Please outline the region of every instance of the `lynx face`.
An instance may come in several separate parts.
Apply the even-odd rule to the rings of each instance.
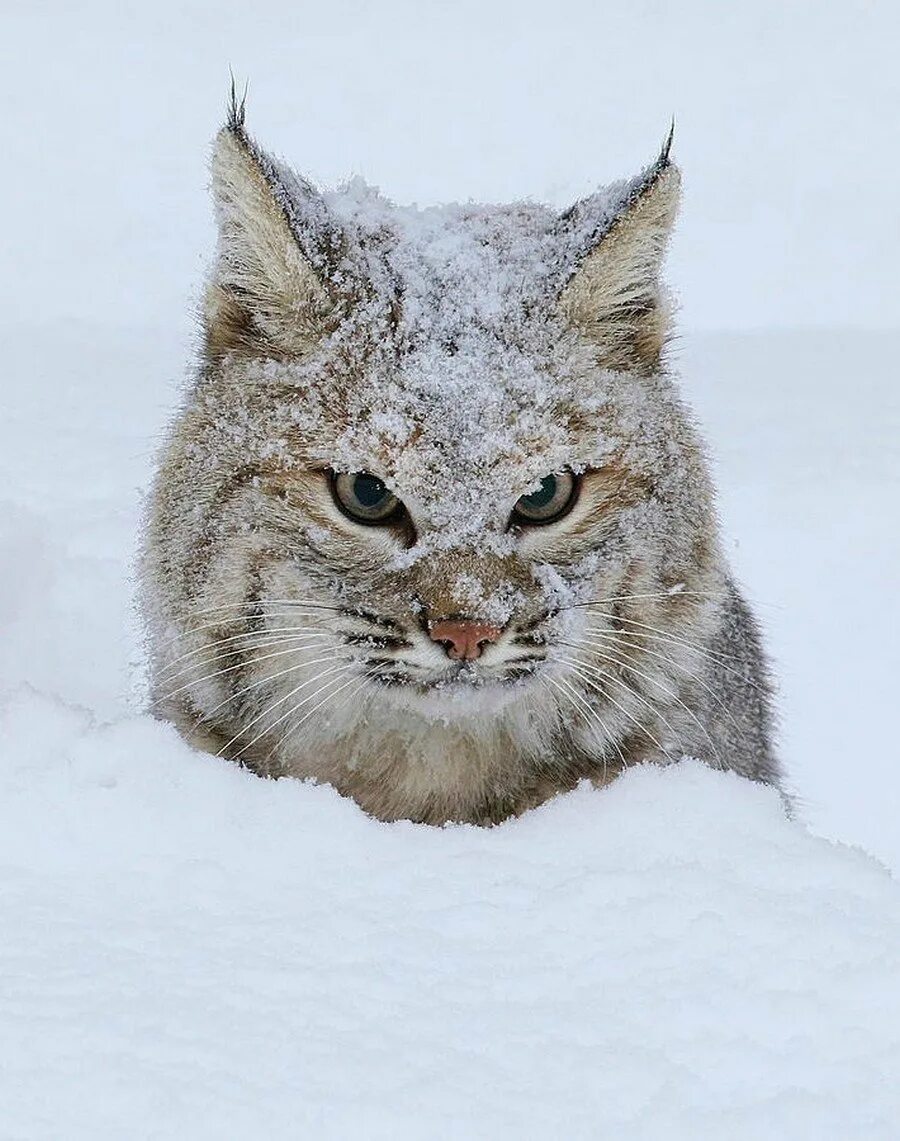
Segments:
[[[402,210],[359,183],[322,195],[255,147],[236,109],[217,141],[212,168],[221,243],[205,306],[205,363],[171,438],[156,485],[145,564],[160,706],[194,738],[263,772],[328,779],[377,815],[430,820],[497,819],[585,776],[595,778],[633,760],[689,750],[698,733],[685,731],[688,688],[726,594],[703,458],[661,363],[668,318],[657,274],[678,197],[678,177],[665,152],[641,177],[602,192],[561,215],[537,205]]]

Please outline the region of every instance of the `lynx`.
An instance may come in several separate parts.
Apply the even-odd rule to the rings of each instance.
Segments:
[[[219,246],[202,307],[202,359],[163,450],[148,510],[142,569],[156,708],[194,744],[270,777],[292,776],[327,782],[381,820],[499,822],[585,780],[603,786],[629,765],[694,757],[777,787],[782,779],[770,742],[770,690],[756,627],[723,558],[704,450],[666,366],[671,311],[659,273],[679,200],[680,175],[670,156],[671,139],[640,176],[611,185],[561,212],[536,204],[400,208],[358,180],[324,193],[265,153],[246,131],[244,106],[234,101],[211,158]]]

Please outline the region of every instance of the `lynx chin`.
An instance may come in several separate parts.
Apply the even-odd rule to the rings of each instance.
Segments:
[[[497,822],[586,779],[602,785],[632,764],[694,757],[777,787],[781,775],[770,742],[769,692],[758,633],[723,559],[704,449],[665,366],[670,313],[659,272],[679,199],[679,174],[667,145],[646,170],[559,211],[530,203],[403,208],[356,180],[335,192],[322,192],[261,150],[245,129],[243,106],[234,102],[211,158],[219,246],[204,298],[202,359],[162,454],[149,506],[143,552],[143,594],[151,647],[155,708],[195,744],[270,777],[292,776],[328,782],[382,820]]]

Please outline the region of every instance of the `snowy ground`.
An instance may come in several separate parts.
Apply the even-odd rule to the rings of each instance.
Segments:
[[[661,1141],[840,1138],[844,1141],[895,1141],[900,1113],[900,1089],[890,1081],[900,1063],[900,891],[886,873],[861,853],[816,840],[785,821],[772,794],[693,765],[666,772],[635,771],[606,794],[582,790],[494,831],[378,825],[327,789],[264,781],[189,753],[169,728],[143,719],[92,730],[86,715],[27,694],[6,708],[2,733],[17,746],[2,768],[4,901],[0,1041],[5,1070],[3,1138],[447,1138],[619,1138]]]
[[[605,794],[581,791],[492,832],[377,825],[327,789],[258,781],[226,764],[190,753],[169,728],[140,715],[140,651],[128,580],[141,487],[188,347],[162,332],[71,324],[60,332],[22,326],[6,331],[16,383],[0,432],[0,615],[5,633],[0,659],[0,1046],[4,1139],[158,1137],[582,1137],[663,1138],[896,1139],[900,1109],[900,887],[871,858],[785,822],[768,792],[692,765],[670,772],[635,772]],[[897,653],[884,634],[900,615],[890,587],[897,539],[883,533],[897,472],[897,394],[890,377],[890,338],[865,333],[687,336],[681,353],[690,391],[715,442],[734,561],[760,607],[783,682],[783,751],[792,782],[813,827],[900,864],[895,823],[896,751],[881,729]],[[837,399],[853,375],[852,404]]]

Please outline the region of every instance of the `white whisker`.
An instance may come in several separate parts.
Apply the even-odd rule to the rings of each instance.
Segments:
[[[691,648],[703,653],[713,654],[703,643],[696,640],[673,634],[667,630],[620,615],[591,609],[591,614],[601,617],[605,617],[616,623],[623,622],[631,626],[650,631],[674,641],[678,641]],[[637,636],[641,636],[630,631],[617,629],[617,633],[630,634]]]
[[[257,633],[250,635],[240,635],[225,639],[200,647],[175,659],[160,672],[160,678],[170,682],[190,670],[240,655],[246,655],[260,649],[303,639],[311,639],[310,645],[318,640],[333,637],[330,632],[318,632],[301,627],[294,630],[286,627],[263,633]],[[233,643],[237,638],[257,640],[244,641],[243,645],[221,652],[214,652],[209,658],[190,662],[172,675],[169,671],[175,666],[194,655]]]
[[[235,665],[218,670],[198,678],[193,679],[158,699],[152,704],[156,705],[169,701],[183,691],[240,669],[256,665],[261,662],[300,652],[301,647],[294,647],[249,659],[245,662],[240,662]],[[325,661],[332,660],[334,655],[328,658],[317,659],[314,661]],[[316,664],[314,662],[310,662],[306,665]]]
[[[716,760],[721,768],[721,760],[712,737],[706,728],[686,703],[675,693],[655,678],[636,669],[625,661],[599,653],[595,650],[589,650],[590,655],[620,666],[643,678],[660,689],[671,700],[680,706],[688,714],[708,740]],[[644,695],[610,672],[585,664],[584,668],[625,690],[633,696],[651,711],[666,726],[677,740],[678,733],[657,706],[653,705]],[[573,643],[566,643],[574,647]]]
[[[629,594],[593,599],[563,607],[559,607],[559,611],[565,611],[573,609],[607,605],[614,603],[627,601],[666,598],[676,599],[686,597],[703,597],[722,598],[721,592],[686,590],[669,590],[665,591]]]
[[[617,634],[634,638],[645,638],[649,640],[657,640],[661,638],[674,644],[678,644],[692,650],[696,653],[720,664],[725,668],[729,668],[736,672],[733,667],[729,665],[729,660],[738,660],[732,655],[724,655],[710,649],[699,642],[676,635],[656,627],[619,616],[610,615],[606,616],[654,633],[646,634],[636,630],[624,630],[613,627]],[[588,624],[587,629],[599,629],[609,633],[610,627],[593,627]]]
[[[548,676],[546,680],[570,694],[587,712],[590,718],[598,722],[605,737],[615,746],[624,766],[626,763],[625,758],[617,741],[602,717],[571,684],[564,678],[555,679]],[[603,760],[604,768],[604,779],[607,774],[607,764],[604,750]]]
[[[291,717],[310,700],[314,700],[322,691],[340,679],[341,674],[353,669],[356,663],[350,663],[341,671],[313,693],[294,706],[268,726],[251,741],[236,753],[231,759],[236,760],[247,750],[251,748],[281,723]],[[354,677],[324,697],[322,701],[309,710],[291,730],[293,734],[302,724],[328,701],[356,681]],[[289,697],[299,690],[295,690]],[[274,707],[270,706],[267,712]]]
[[[360,680],[359,685],[348,694],[334,708],[333,713],[337,713],[342,709],[359,693],[367,686],[371,678],[385,668],[379,665],[368,669]],[[273,747],[268,756],[271,757],[277,747],[282,747],[290,738],[295,731],[297,727],[288,725],[280,736],[279,742]],[[326,696],[326,702],[342,691],[340,689]],[[322,692],[321,688],[316,692]]]
[[[744,729],[737,721],[727,706],[704,679],[671,656],[667,656],[642,645],[636,647],[634,643],[625,643],[618,639],[614,633],[604,633],[596,631],[593,637],[583,640],[595,645],[600,645],[606,648],[610,645],[626,654],[635,650],[644,655],[654,658],[667,665],[680,671],[702,688],[728,718],[742,736],[746,736]],[[621,663],[627,664],[627,668],[638,673],[630,663]]]
[[[344,673],[353,668],[354,663],[348,663],[325,671],[304,682],[272,702],[261,712],[253,718],[219,750],[217,755],[222,756],[251,728],[270,713],[279,705],[289,700],[304,689],[330,675],[332,681],[336,680],[335,676]],[[241,748],[231,759],[236,760],[248,749],[309,700],[313,700],[321,691],[321,687],[270,725],[266,726],[255,738]]]
[[[226,705],[265,685],[310,666],[338,660],[336,654],[330,657],[300,662],[272,674],[267,675],[251,683],[227,697],[206,713],[197,721],[198,725],[207,721],[217,712]],[[323,676],[332,671],[326,670],[316,676]]]
[[[526,692],[525,700],[529,707],[529,712],[537,724],[539,732],[547,742],[552,741],[555,731],[554,724],[549,715],[542,711],[536,701],[532,706],[528,702],[528,693]],[[557,717],[559,712],[557,699],[551,692],[540,672],[535,672],[530,676],[540,684],[543,689],[550,695]]]
[[[588,676],[585,676],[584,667],[573,658],[563,660],[582,677],[583,681],[597,692],[627,718],[642,732],[646,734],[665,756],[669,756],[668,752],[648,727],[639,722],[634,715]]]
[[[560,612],[573,609],[636,600],[659,599],[676,599],[686,597],[711,598],[724,602],[728,596],[726,591],[722,589],[710,591],[670,589],[666,591],[629,594],[593,599],[557,608]],[[756,599],[753,606],[763,606],[776,610],[782,609],[776,603],[762,602]]]

